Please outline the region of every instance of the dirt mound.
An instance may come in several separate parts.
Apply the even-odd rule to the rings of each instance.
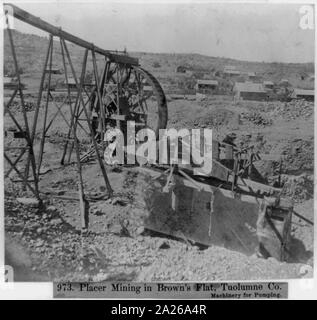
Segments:
[[[205,115],[201,116],[198,117],[194,119],[190,119],[187,123],[192,128],[212,128],[227,125],[231,122],[234,117],[235,113],[226,109],[223,109],[217,108],[212,110],[208,110]]]
[[[314,236],[314,201],[312,198],[311,200],[296,204],[294,208],[292,220],[292,240],[290,246],[291,251],[293,256],[293,260],[295,259],[311,266],[313,266]]]
[[[197,247],[189,247],[183,244],[182,246],[172,243],[170,248],[164,257],[156,263],[142,270],[137,280],[142,281],[166,281],[172,279],[176,281],[212,281],[225,280],[268,279],[277,278],[281,279],[297,277],[300,269],[300,264],[293,264],[281,263],[272,258],[266,260],[260,259],[254,256],[248,257],[242,254],[214,246],[202,251]]]

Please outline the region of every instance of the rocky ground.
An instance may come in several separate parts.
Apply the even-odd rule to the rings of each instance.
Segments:
[[[133,168],[108,168],[109,178],[115,193],[113,200],[104,196],[103,180],[98,166],[94,161],[83,164],[85,191],[91,195],[90,210],[90,226],[88,234],[80,234],[80,217],[77,198],[76,171],[75,164],[60,169],[59,164],[62,147],[60,140],[64,126],[60,123],[55,127],[45,148],[41,185],[42,191],[48,190],[58,196],[52,197],[44,193],[44,206],[40,209],[36,203],[24,200],[30,195],[14,184],[14,174],[6,181],[5,196],[6,263],[14,265],[16,281],[75,280],[130,280],[147,281],[192,280],[197,281],[230,280],[277,279],[307,277],[312,276],[313,258],[313,224],[314,219],[313,206],[313,105],[305,102],[280,103],[242,102],[236,104],[228,97],[215,96],[203,101],[173,100],[169,101],[169,127],[179,127],[193,128],[200,127],[213,128],[216,137],[221,140],[229,132],[237,133],[237,142],[245,142],[246,137],[254,141],[260,141],[261,152],[283,154],[283,172],[282,179],[285,184],[284,193],[296,200],[292,222],[291,258],[286,262],[279,262],[273,258],[263,259],[256,256],[248,256],[216,246],[204,247],[190,243],[184,239],[176,239],[144,229],[139,219],[142,208],[135,192],[139,177]],[[257,163],[257,169],[270,181],[276,173],[277,163],[271,161],[267,163]],[[290,180],[296,188],[287,187]]]

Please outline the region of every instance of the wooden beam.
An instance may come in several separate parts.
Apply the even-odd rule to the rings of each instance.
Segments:
[[[14,5],[9,3],[4,4],[12,7],[13,16],[18,19],[37,28],[47,32],[54,36],[60,37],[67,41],[85,48],[90,50],[94,50],[95,52],[100,54],[106,57],[111,61],[117,63],[132,65],[139,65],[138,59],[125,55],[122,51],[122,54],[119,54],[114,51],[109,50],[105,50],[101,48],[96,46],[92,43],[86,41],[65,31],[60,28],[56,27],[33,15],[25,11]],[[6,13],[10,13],[8,10]]]

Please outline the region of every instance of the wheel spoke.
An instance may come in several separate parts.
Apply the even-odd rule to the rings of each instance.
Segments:
[[[120,113],[126,115],[128,119],[133,119],[139,125],[153,129],[156,133],[159,128],[165,128],[167,119],[166,110],[166,101],[163,90],[156,79],[148,72],[138,67],[129,67],[116,65],[111,68],[108,74],[103,97],[108,115],[115,113]],[[116,109],[121,106],[123,109],[119,112]],[[159,118],[163,115],[163,119]],[[120,105],[117,104],[120,100]]]

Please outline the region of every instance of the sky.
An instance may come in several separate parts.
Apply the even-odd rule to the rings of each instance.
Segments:
[[[14,3],[19,7],[45,20],[105,49],[114,50],[122,50],[161,53],[198,53],[211,56],[224,57],[250,61],[281,62],[314,62],[314,30],[303,30],[299,27],[300,15],[299,11],[300,5],[296,4],[279,4],[275,3],[267,4],[256,4],[212,3],[187,1],[182,3],[126,2],[113,2],[105,1],[97,3],[87,2],[83,3],[65,2],[65,0],[46,3]],[[35,29],[15,20],[15,28],[23,32],[41,34]]]

